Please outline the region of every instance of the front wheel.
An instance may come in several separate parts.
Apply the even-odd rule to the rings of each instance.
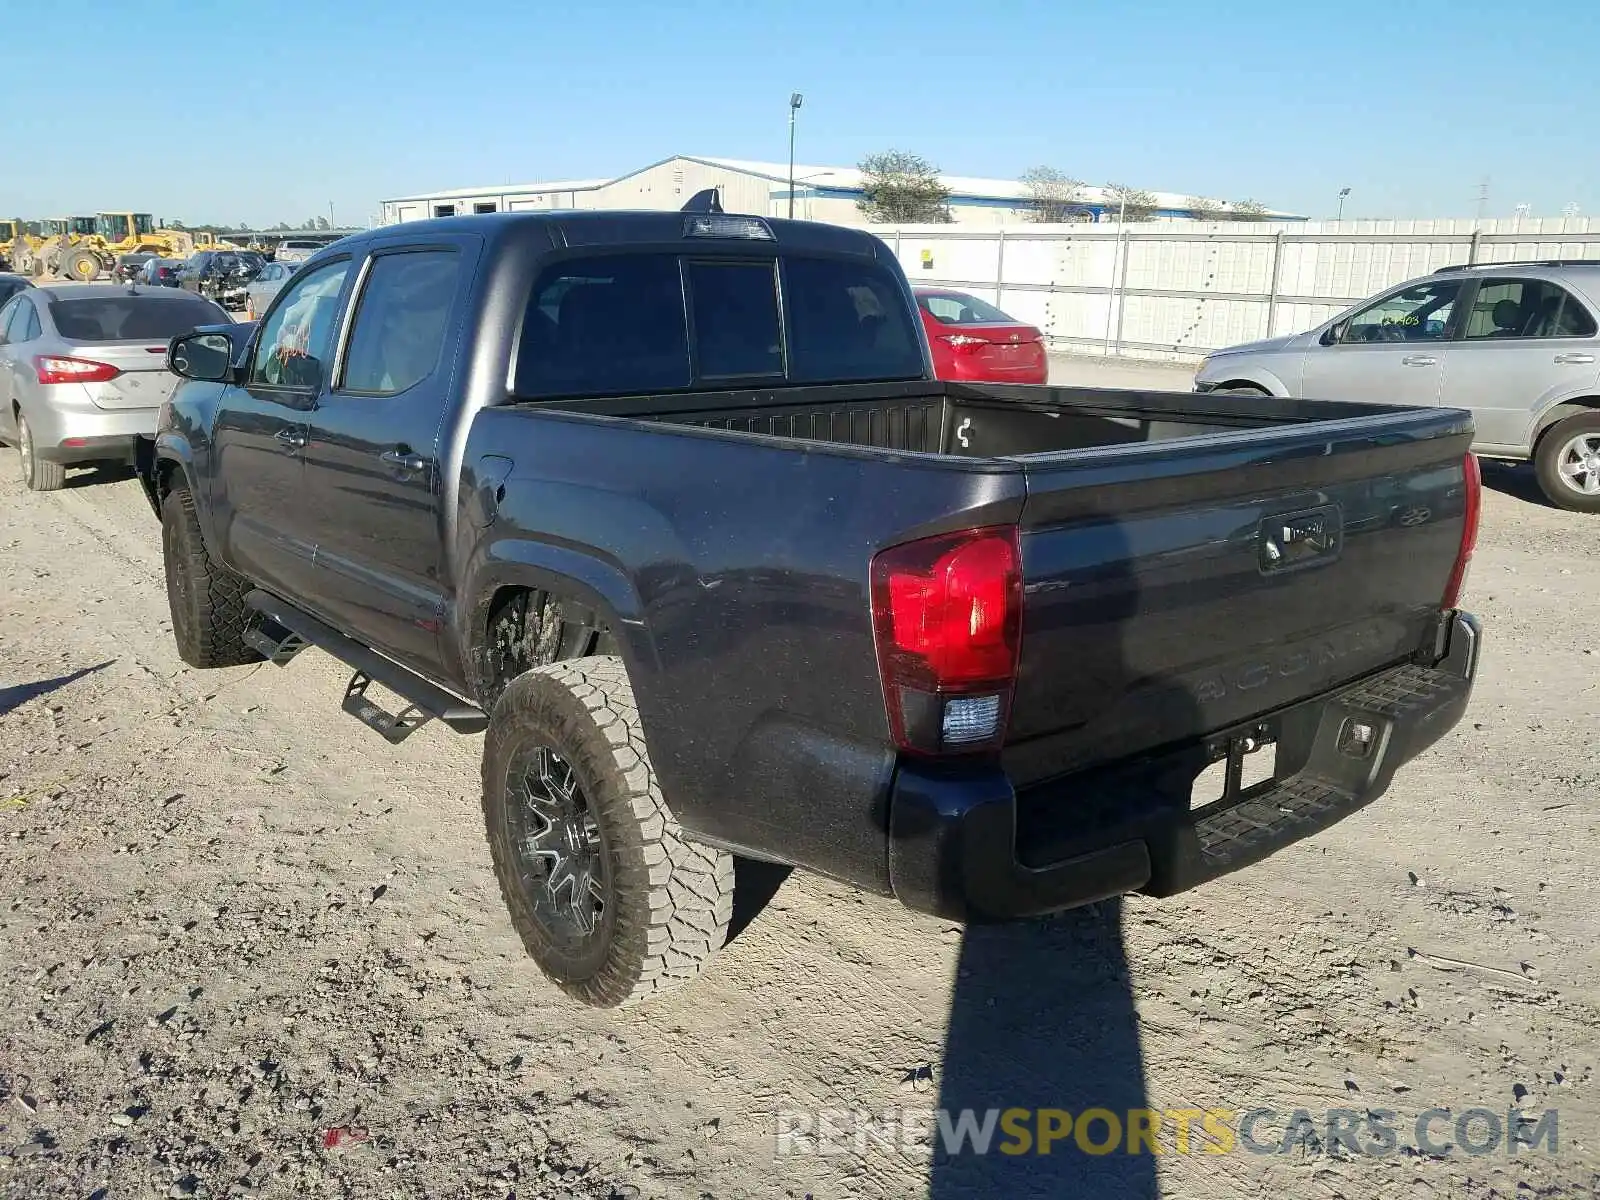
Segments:
[[[507,686],[492,710],[483,759],[483,804],[493,864],[515,929],[542,972],[568,994],[595,1008],[633,1004],[695,978],[726,941],[735,879],[731,854],[689,840],[668,807],[655,777],[624,664],[615,656],[596,656],[559,663],[524,673]]]
[[[1600,412],[1589,412],[1568,418],[1547,431],[1539,442],[1534,461],[1536,476],[1545,495],[1556,506],[1569,510],[1590,513],[1600,513]]]
[[[78,249],[68,254],[62,265],[62,273],[69,278],[81,282],[91,282],[97,278],[101,270],[101,264],[99,258],[89,250]]]
[[[243,600],[249,588],[248,582],[208,555],[192,496],[186,488],[174,488],[162,503],[162,543],[168,597],[174,636],[181,659],[195,668],[214,668],[240,665],[261,660],[261,655],[243,640],[255,617]]]

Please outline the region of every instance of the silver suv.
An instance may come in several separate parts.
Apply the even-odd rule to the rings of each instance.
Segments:
[[[1195,390],[1461,408],[1471,410],[1476,424],[1475,452],[1487,457],[1533,461],[1542,490],[1555,505],[1579,511],[1600,513],[1600,261],[1549,261],[1450,267],[1391,289],[1307,332],[1214,351],[1199,367]]]

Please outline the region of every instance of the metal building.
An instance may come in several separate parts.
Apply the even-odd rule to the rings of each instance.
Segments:
[[[609,180],[597,179],[449,190],[382,201],[383,224],[442,216],[509,211],[546,211],[554,209],[676,209],[698,191],[713,187],[721,189],[721,202],[727,211],[780,217],[789,214],[789,169],[788,164],[695,156],[675,156]],[[862,173],[855,167],[794,166],[794,216],[848,226],[867,223],[857,206],[863,195]],[[1026,221],[1032,200],[1025,186],[1013,180],[941,176],[950,193],[949,209],[956,225],[980,227],[1006,226]],[[1193,219],[1192,198],[1178,193],[1156,192],[1157,220]],[[1097,220],[1115,220],[1115,204],[1100,187],[1084,187],[1078,196],[1079,205]],[[1272,220],[1302,220],[1297,214],[1274,211],[1267,214]]]

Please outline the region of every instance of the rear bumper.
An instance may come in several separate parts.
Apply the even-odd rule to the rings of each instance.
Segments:
[[[1452,613],[1440,658],[1431,666],[1404,664],[1218,735],[1196,746],[1042,785],[1019,795],[998,768],[976,774],[952,768],[904,766],[897,772],[890,810],[889,874],[895,895],[909,907],[954,919],[999,920],[1041,915],[1133,891],[1167,896],[1244,867],[1339,821],[1383,795],[1398,769],[1448,732],[1465,713],[1477,666],[1480,632],[1474,617]],[[1219,742],[1250,735],[1270,724],[1277,741],[1279,772],[1276,780],[1192,812],[1189,807],[1190,786]],[[1350,721],[1365,724],[1374,734],[1364,754],[1340,745]]]
[[[84,392],[81,401],[74,397],[72,403],[55,403],[25,408],[38,457],[66,464],[95,461],[132,459],[136,440],[140,436],[154,436],[160,408],[102,409],[95,407]],[[82,392],[82,385],[70,385]]]

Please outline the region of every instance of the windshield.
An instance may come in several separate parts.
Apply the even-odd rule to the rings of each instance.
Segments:
[[[152,233],[154,229],[153,217],[149,214],[134,214],[135,233],[139,235],[146,235]]]
[[[71,233],[84,236],[93,235],[96,231],[96,219],[91,217],[71,217],[70,222]]]
[[[124,294],[105,298],[55,300],[49,307],[52,319],[62,339],[75,342],[164,341],[204,325],[229,323],[230,317],[216,305],[199,297],[179,295],[157,296],[131,296]]]
[[[917,297],[920,306],[941,323],[953,325],[1013,324],[1016,320],[995,306],[973,296],[956,292],[922,294]]]

